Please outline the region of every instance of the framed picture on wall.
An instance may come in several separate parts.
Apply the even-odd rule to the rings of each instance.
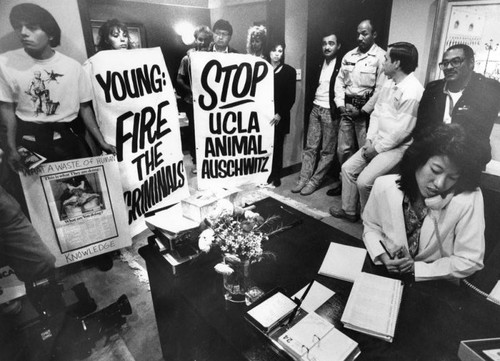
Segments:
[[[489,77],[500,81],[500,33],[498,29],[500,25],[500,0],[439,0],[438,4],[431,49],[431,57],[427,77],[427,82],[443,77],[438,65],[445,50],[455,44],[468,44],[475,52],[475,71]]]
[[[125,23],[128,29],[131,46],[133,48],[142,48],[147,47],[147,43],[145,31],[143,24],[131,23]],[[107,21],[99,20],[90,20],[94,50],[95,54],[98,50],[97,46],[100,40],[99,33],[100,27]]]

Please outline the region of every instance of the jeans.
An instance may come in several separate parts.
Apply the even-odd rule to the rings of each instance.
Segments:
[[[404,145],[379,154],[372,159],[369,163],[362,157],[362,149],[359,150],[343,164],[341,173],[342,179],[342,208],[346,214],[353,215],[357,215],[357,205],[359,200],[362,213],[367,202],[375,179],[388,173],[396,167],[401,160],[405,151],[409,145]]]
[[[302,165],[299,178],[299,183],[305,184],[309,182],[310,185],[316,188],[321,184],[327,172],[333,161],[335,153],[338,134],[338,120],[333,120],[329,109],[314,105],[309,118],[309,122],[307,134],[306,146],[302,154]],[[319,161],[316,166],[317,153],[321,146]]]
[[[367,122],[365,118],[358,118],[354,119],[347,115],[341,115],[338,139],[337,156],[341,165],[345,163],[360,147],[364,146],[366,140]]]
[[[34,281],[45,277],[54,271],[55,258],[52,254],[21,210],[19,204],[0,186],[0,265],[7,264],[13,269],[19,279],[24,282]]]

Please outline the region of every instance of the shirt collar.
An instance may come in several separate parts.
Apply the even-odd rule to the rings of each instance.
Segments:
[[[374,50],[378,47],[376,43],[375,42],[372,46],[366,53],[362,53],[359,48],[359,45],[356,49],[356,53],[358,54],[365,55],[376,56],[376,51]]]
[[[394,81],[394,84],[395,88],[400,89],[405,89],[410,83],[412,78],[415,78],[414,72],[412,72],[406,76],[401,82],[397,84]]]

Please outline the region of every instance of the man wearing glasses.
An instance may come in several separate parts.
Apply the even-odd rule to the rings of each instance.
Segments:
[[[214,41],[210,47],[209,51],[219,52],[226,53],[239,53],[234,49],[228,46],[231,39],[233,33],[233,29],[230,23],[224,19],[220,19],[216,21],[212,28]]]
[[[466,129],[468,134],[473,135],[488,147],[491,130],[500,110],[500,83],[474,72],[474,53],[471,47],[463,44],[456,44],[447,49],[439,65],[444,74],[444,79],[431,82],[427,85],[422,97],[418,110],[417,123],[413,134],[415,138],[419,138],[431,128],[443,123],[459,123]]]

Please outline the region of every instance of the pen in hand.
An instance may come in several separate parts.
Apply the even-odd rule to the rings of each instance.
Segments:
[[[397,259],[404,258],[403,248],[400,248],[393,256],[392,252],[391,254],[385,245],[382,240],[379,240],[379,241],[385,252],[389,257],[392,260],[394,260],[394,258],[399,258]]]
[[[394,258],[394,257],[388,250],[385,245],[382,241],[383,240],[379,240],[379,241],[385,252],[389,257],[392,261]]]

